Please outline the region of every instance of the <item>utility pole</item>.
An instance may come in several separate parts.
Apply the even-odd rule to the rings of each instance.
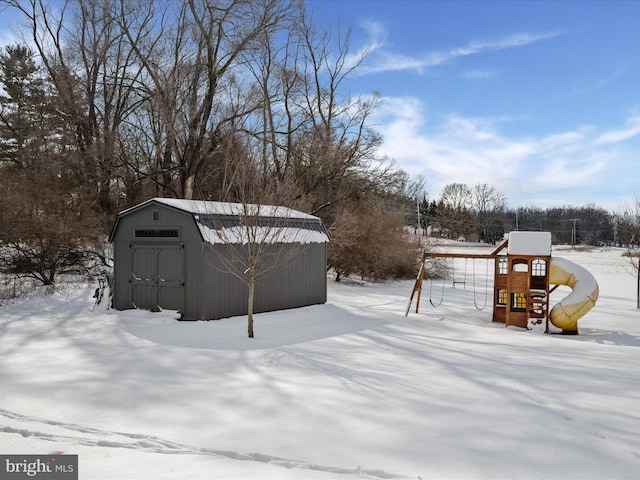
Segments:
[[[576,248],[575,247],[576,241],[577,240],[576,235],[576,223],[581,219],[577,218],[572,218],[574,219],[568,219],[568,221],[572,221],[573,222],[572,233],[572,240],[571,238],[572,244],[572,249]]]
[[[417,226],[418,238],[422,237],[421,228],[420,207],[420,201],[418,195],[416,198]]]

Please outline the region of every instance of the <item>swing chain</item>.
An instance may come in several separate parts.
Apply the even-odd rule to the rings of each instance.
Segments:
[[[472,259],[472,265],[473,273],[472,271],[473,281],[473,295],[475,308],[480,311],[486,308],[489,292],[488,294],[489,264],[489,260],[487,259],[485,260],[486,264],[485,273],[485,291],[484,302],[481,307],[478,305],[476,287],[475,259]]]
[[[429,301],[433,307],[438,307],[443,303],[444,295],[445,283],[444,276],[441,281],[442,283],[440,295],[440,299],[438,303],[434,303],[432,293],[433,283],[433,279],[430,279]]]

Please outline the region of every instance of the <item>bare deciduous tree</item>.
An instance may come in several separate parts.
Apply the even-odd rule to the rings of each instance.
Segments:
[[[317,232],[301,228],[296,221],[304,220],[307,216],[285,207],[266,204],[266,200],[270,199],[280,205],[287,203],[287,197],[291,197],[291,190],[285,189],[282,183],[277,185],[276,190],[265,192],[260,176],[256,174],[254,167],[247,162],[236,174],[237,196],[239,203],[223,203],[218,206],[219,210],[212,217],[213,221],[211,237],[209,242],[225,272],[230,273],[244,283],[248,287],[247,306],[248,318],[247,331],[249,339],[254,337],[254,302],[255,292],[260,280],[294,263],[304,251],[310,243],[318,243]],[[226,248],[223,252],[214,247],[221,242]]]
[[[472,193],[467,185],[460,183],[452,183],[445,186],[441,194],[441,198],[445,206],[452,208],[454,210],[463,210],[471,208],[472,204]]]
[[[477,227],[480,240],[489,243],[495,243],[503,238],[504,232],[503,220],[506,202],[505,196],[498,192],[495,187],[485,183],[476,185],[472,188],[472,206],[477,216]]]
[[[18,9],[27,23],[31,42],[35,47],[54,87],[58,98],[57,107],[65,124],[71,127],[68,143],[74,150],[67,160],[73,163],[78,176],[77,180],[86,186],[88,195],[92,195],[96,212],[112,213],[114,208],[114,196],[112,189],[120,175],[119,169],[123,158],[128,156],[125,147],[119,136],[119,129],[130,117],[141,101],[137,95],[136,83],[141,73],[140,65],[136,63],[130,45],[115,21],[113,10],[118,2],[114,0],[103,1],[91,0],[57,2],[50,4],[42,0],[15,1],[5,0],[4,3]]]
[[[637,281],[636,296],[636,308],[640,309],[640,209],[640,194],[636,195],[631,204],[623,207],[617,223],[618,236],[623,246],[624,244],[627,250],[626,255],[628,257],[633,273],[636,277]]]
[[[437,227],[441,235],[448,238],[457,239],[461,237],[468,239],[470,235],[475,229],[475,220],[471,211],[472,192],[466,184],[458,183],[453,183],[445,186],[442,192],[437,207],[436,219]]]
[[[377,186],[377,182],[392,170],[389,163],[376,154],[382,138],[367,125],[379,96],[374,93],[367,97],[353,97],[345,92],[344,85],[366,57],[366,51],[354,53],[350,51],[350,32],[333,34],[329,31],[318,31],[312,19],[301,10],[300,20],[292,33],[287,50],[291,56],[282,75],[284,98],[283,102],[286,113],[287,151],[283,168],[296,178],[302,195],[306,197],[312,211],[329,221],[342,204],[355,201]]]
[[[62,179],[49,175],[46,171],[38,173],[24,169],[9,171],[5,170],[0,177],[0,223],[4,228],[0,229],[0,271],[20,277],[33,278],[45,285],[53,287],[59,275],[67,273],[87,273],[87,262],[99,246],[101,237],[101,230],[97,221],[81,197],[69,195]]]
[[[136,53],[138,62],[143,65],[148,82],[147,89],[152,95],[158,117],[164,127],[159,131],[163,137],[162,161],[165,172],[171,167],[178,175],[177,195],[188,199],[193,198],[201,171],[214,159],[220,135],[231,125],[234,131],[233,124],[257,109],[260,104],[260,97],[252,94],[251,86],[242,80],[245,69],[243,55],[258,48],[260,39],[278,29],[288,9],[288,3],[276,0],[234,0],[227,2],[217,1],[189,0],[181,5],[169,4],[175,10],[160,17],[152,41],[141,43],[135,41],[137,29],[142,25],[149,29],[151,13],[146,16],[144,22],[132,22],[122,9],[120,22]]]
[[[405,233],[403,217],[390,212],[380,205],[370,205],[364,213],[346,208],[339,211],[335,221],[331,226],[330,231],[332,244],[329,256],[329,266],[334,270],[336,282],[355,273],[362,279],[377,280],[385,280],[389,278],[412,278],[415,274],[415,261],[419,254],[419,244],[413,237]]]

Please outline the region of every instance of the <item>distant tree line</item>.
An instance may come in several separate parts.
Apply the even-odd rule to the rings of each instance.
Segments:
[[[610,212],[595,205],[551,207],[545,209],[537,207],[522,207],[515,209],[506,207],[506,197],[497,191],[495,187],[485,184],[476,185],[472,187],[459,183],[446,185],[439,199],[429,201],[425,195],[419,205],[419,214],[422,231],[427,232],[436,237],[477,241],[494,244],[502,240],[508,231],[551,231],[553,244],[580,245],[616,245],[620,246],[637,245],[640,239],[640,216],[632,209],[619,213]]]

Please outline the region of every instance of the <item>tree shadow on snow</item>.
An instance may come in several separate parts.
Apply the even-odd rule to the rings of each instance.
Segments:
[[[597,343],[605,345],[615,345],[640,347],[640,337],[638,336],[619,331],[610,331],[588,328],[579,328],[579,335],[562,336],[563,338],[580,341]]]
[[[159,344],[198,349],[223,350],[253,350],[279,347],[313,341],[357,332],[361,330],[385,324],[388,321],[355,315],[335,305],[325,304],[280,311],[254,314],[255,339],[247,338],[247,316],[242,316],[210,321],[180,322],[167,312],[158,314],[139,311],[120,312],[122,325],[125,331],[136,337]]]

